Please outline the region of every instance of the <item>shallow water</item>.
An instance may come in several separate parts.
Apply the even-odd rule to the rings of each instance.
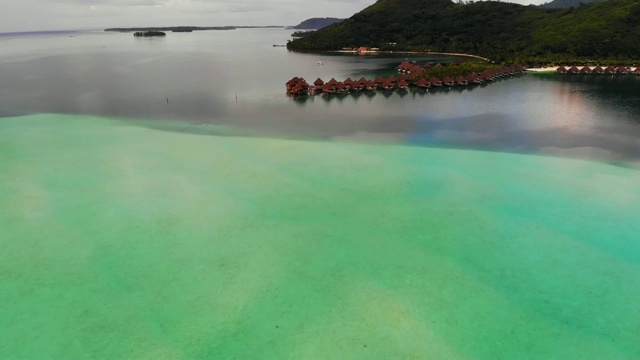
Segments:
[[[531,359],[550,358],[640,358],[640,278],[640,136],[639,77],[560,77],[554,74],[528,75],[482,87],[391,95],[319,97],[296,101],[284,95],[283,83],[292,76],[353,78],[387,72],[404,57],[367,57],[290,53],[270,45],[284,43],[290,31],[270,29],[172,34],[161,40],[136,40],[130,34],[76,33],[0,36],[0,305],[0,358],[363,358]]]
[[[154,130],[116,119],[58,115],[37,115],[0,119],[0,275],[0,358],[437,358],[634,358],[640,356],[638,317],[640,254],[640,171],[586,161],[479,151],[196,135]]]

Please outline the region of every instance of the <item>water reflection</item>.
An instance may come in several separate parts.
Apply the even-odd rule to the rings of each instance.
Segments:
[[[183,120],[189,122],[229,126],[259,136],[304,137],[362,141],[383,139],[420,145],[462,147],[495,150],[562,154],[608,160],[640,160],[640,79],[633,76],[561,76],[554,74],[530,74],[479,86],[423,89],[411,88],[403,92],[364,91],[358,94],[326,95],[291,98],[284,93],[284,82],[295,75],[307,78],[357,78],[391,74],[406,55],[361,57],[342,54],[295,54],[269,44],[280,43],[289,32],[277,30],[247,30],[222,34],[214,32],[194,33],[188,37],[168,37],[163,41],[137,41],[129,34],[106,34],[59,38],[51,37],[14,41],[0,41],[0,115],[42,112],[103,115],[130,118]],[[451,58],[414,58],[418,61],[452,61]],[[319,58],[324,59],[324,66],[316,66]]]

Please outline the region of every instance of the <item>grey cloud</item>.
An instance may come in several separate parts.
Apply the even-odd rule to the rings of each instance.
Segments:
[[[0,32],[44,30],[96,29],[109,27],[193,25],[198,26],[242,25],[294,25],[308,18],[315,17],[348,17],[374,3],[376,0],[2,0],[2,9],[0,16]],[[521,2],[542,1],[544,0],[513,0]]]

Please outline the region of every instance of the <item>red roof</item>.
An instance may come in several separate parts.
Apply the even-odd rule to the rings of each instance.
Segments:
[[[331,80],[327,83],[331,85],[335,85],[339,82],[334,78],[331,78]]]
[[[318,78],[314,83],[315,86],[320,86],[324,85],[324,81],[322,79]]]

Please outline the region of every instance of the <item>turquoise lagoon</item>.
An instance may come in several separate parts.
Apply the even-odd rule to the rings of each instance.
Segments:
[[[640,358],[640,210],[640,78],[524,76],[481,87],[377,96],[318,97],[297,101],[285,97],[283,84],[292,76],[354,78],[388,71],[405,57],[368,57],[291,53],[271,45],[287,42],[290,30],[247,30],[170,34],[163,40],[135,40],[131,34],[84,32],[0,38],[0,359],[629,359]],[[446,62],[451,58],[417,59]]]
[[[141,121],[97,117],[44,114],[0,119],[0,305],[0,358],[275,358],[358,358],[362,359],[441,358],[479,359],[514,358],[637,358],[640,354],[640,241],[640,171],[589,161],[507,153],[403,146],[190,134],[176,130],[170,121],[153,129]],[[202,133],[216,133],[220,129],[202,124]]]

